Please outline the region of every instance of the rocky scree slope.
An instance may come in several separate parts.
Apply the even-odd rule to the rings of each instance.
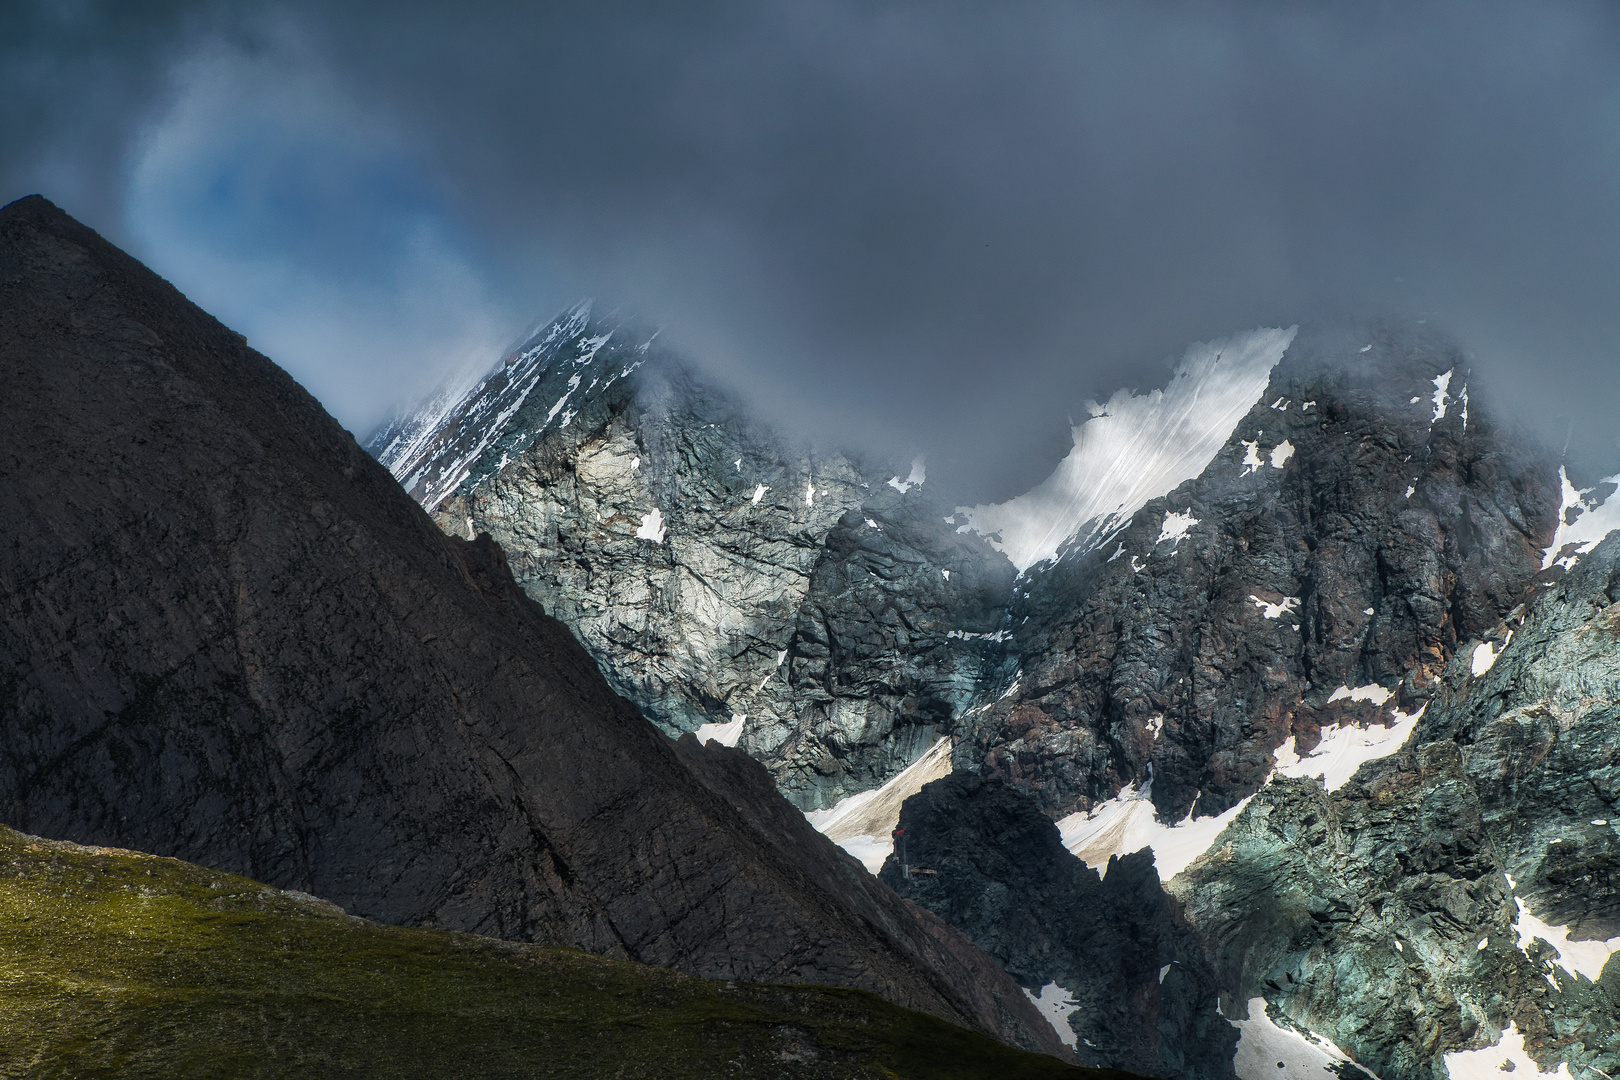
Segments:
[[[1147,785],[1162,822],[1220,813],[1257,789],[1273,766],[1272,752],[1292,736],[1301,752],[1315,746],[1324,725],[1388,720],[1389,707],[1415,707],[1429,696],[1458,643],[1477,638],[1521,602],[1541,571],[1541,547],[1551,539],[1560,497],[1557,469],[1529,441],[1501,429],[1470,391],[1466,361],[1454,347],[1420,327],[1390,327],[1356,335],[1302,332],[1273,371],[1268,389],[1201,475],[1141,509],[1125,529],[1097,547],[1071,549],[1021,576],[1011,611],[1009,652],[1016,659],[1015,690],[969,715],[957,741],[957,766],[1007,780],[1030,794],[1054,817],[1090,808],[1128,784]],[[1373,690],[1371,701],[1344,696],[1362,686]]]
[[[816,809],[883,782],[922,754],[983,692],[982,642],[997,635],[1013,568],[977,536],[958,534],[928,495],[920,466],[888,471],[843,455],[790,446],[723,393],[701,383],[645,329],[586,304],[542,329],[469,390],[449,391],[380,431],[367,445],[452,535],[489,532],[509,554],[518,583],[579,635],[611,683],[669,733],[721,730],[770,768],[780,789],[803,809]]]
[[[1126,1079],[1126,1074],[1080,1069],[848,989],[713,981],[558,947],[517,944],[440,930],[389,927],[347,915],[325,901],[182,862],[128,851],[41,840],[0,827],[0,974],[8,990],[0,1003],[0,1074],[90,1077],[293,1077],[319,1070],[351,1078],[458,1077],[835,1078]]]
[[[1016,987],[954,931],[893,895],[799,820],[797,833],[764,836],[724,785],[754,766],[741,755],[673,744],[605,685],[589,655],[515,585],[498,545],[446,536],[293,380],[143,267],[37,196],[0,212],[0,592],[0,819],[33,833],[152,851],[322,896],[365,917],[586,949],[710,977],[840,984],[1028,1045],[1062,1049]],[[747,798],[773,798],[759,780]]]
[[[1325,1035],[1385,1080],[1447,1077],[1446,1054],[1490,1048],[1488,1067],[1509,1059],[1508,1045],[1521,1039],[1539,1069],[1552,1073],[1561,1061],[1572,1075],[1613,1075],[1620,1058],[1620,895],[1615,886],[1620,806],[1620,537],[1612,537],[1577,562],[1570,573],[1489,635],[1506,646],[1481,674],[1467,654],[1448,667],[1411,742],[1396,756],[1364,765],[1349,784],[1330,794],[1315,780],[1275,781],[1258,794],[1204,858],[1174,882],[1220,976],[1228,1016],[1253,997],[1264,997],[1279,1018]]]

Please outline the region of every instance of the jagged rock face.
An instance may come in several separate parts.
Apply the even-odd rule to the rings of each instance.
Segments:
[[[1576,1076],[1589,1066],[1609,1075],[1620,1062],[1620,962],[1603,960],[1620,936],[1620,899],[1611,880],[1620,846],[1611,825],[1620,795],[1620,650],[1614,615],[1620,595],[1620,539],[1610,538],[1539,599],[1490,668],[1476,678],[1469,654],[1454,660],[1408,747],[1400,755],[1364,766],[1350,784],[1328,795],[1316,781],[1274,781],[1245,809],[1207,857],[1171,884],[1185,902],[1234,1005],[1262,995],[1295,1022],[1327,1036],[1385,1079],[1447,1076],[1443,1053],[1494,1046],[1510,1024],[1545,1071],[1564,1060]],[[1491,637],[1503,641],[1510,627],[1497,626]]]
[[[1425,700],[1458,642],[1479,635],[1519,603],[1540,569],[1540,548],[1551,536],[1560,495],[1554,466],[1503,433],[1467,395],[1466,364],[1453,348],[1412,330],[1380,332],[1364,353],[1356,342],[1301,335],[1273,372],[1269,388],[1202,475],[1140,511],[1127,529],[1094,551],[1075,551],[1024,578],[1011,613],[1018,689],[973,720],[974,733],[956,743],[959,764],[1020,785],[1055,816],[1109,797],[1124,783],[1151,781],[1161,820],[1220,812],[1255,791],[1272,765],[1271,751],[1293,734],[1303,749],[1314,745],[1320,725],[1379,712],[1372,704],[1332,698],[1338,687],[1397,686],[1399,703]]]
[[[1070,1015],[1081,1063],[1133,1063],[1133,1068],[1161,1078],[1231,1078],[1236,1030],[1217,1013],[1217,983],[1175,901],[1164,893],[1148,850],[1110,861],[1104,877],[1064,850],[1056,827],[1028,797],[1001,782],[959,773],[929,784],[905,802],[900,820],[910,865],[924,869],[906,878],[895,855],[884,864],[881,880],[965,932],[1025,985],[1037,991],[1056,982],[1077,1007]]]
[[[915,759],[972,702],[980,686],[982,640],[998,629],[1012,575],[1010,564],[976,537],[957,535],[922,490],[843,456],[786,447],[724,395],[701,385],[642,331],[579,308],[536,336],[458,404],[439,402],[379,433],[370,446],[452,534],[489,531],[510,555],[515,575],[526,591],[577,632],[612,684],[671,734],[745,717],[740,744],[770,767],[784,793],[808,810],[877,785]]]
[[[1058,1046],[1015,985],[961,937],[885,890],[772,794],[766,774],[743,754],[676,746],[605,685],[590,656],[516,586],[498,546],[446,536],[293,380],[145,269],[38,197],[0,211],[0,448],[6,480],[0,488],[0,820],[33,833],[167,854],[321,896],[363,916],[574,946],[714,977],[817,982],[859,987],[1027,1045]]]

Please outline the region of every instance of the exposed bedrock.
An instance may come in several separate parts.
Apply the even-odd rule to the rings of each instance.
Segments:
[[[1315,745],[1321,725],[1344,720],[1387,721],[1389,708],[1425,701],[1457,644],[1483,634],[1524,599],[1541,568],[1541,547],[1551,539],[1560,496],[1556,469],[1530,442],[1498,427],[1469,383],[1464,357],[1420,328],[1397,328],[1356,337],[1301,334],[1273,372],[1269,388],[1202,475],[1142,509],[1125,530],[1093,551],[1072,551],[1025,574],[1011,611],[1012,648],[1018,659],[1017,690],[972,717],[973,732],[957,738],[958,765],[1006,779],[1028,792],[1054,817],[1110,797],[1125,783],[1151,780],[1161,820],[1220,812],[1256,790],[1273,764],[1271,752],[1292,734],[1302,750]],[[1374,690],[1373,702],[1345,696],[1360,686]]]
[[[1466,655],[1449,666],[1407,748],[1391,758],[1365,764],[1350,783],[1331,794],[1311,780],[1275,781],[1262,790],[1204,859],[1171,883],[1204,939],[1230,1011],[1262,995],[1295,1023],[1325,1035],[1383,1078],[1445,1078],[1444,1053],[1497,1046],[1509,1031],[1548,1072],[1563,1060],[1573,1075],[1614,1073],[1620,1053],[1620,893],[1613,878],[1620,850],[1612,822],[1620,822],[1620,538],[1610,538],[1508,624],[1513,638],[1488,669],[1476,676]]]
[[[983,681],[982,653],[1004,619],[1013,568],[977,536],[957,534],[924,486],[846,455],[788,446],[724,394],[696,382],[682,365],[631,324],[577,313],[541,333],[439,424],[440,435],[408,443],[395,425],[370,444],[453,535],[487,530],[502,544],[524,589],[577,632],[611,683],[671,735],[741,719],[740,745],[767,764],[784,794],[813,810],[877,785],[913,761],[976,699]],[[444,477],[436,488],[418,477]]]

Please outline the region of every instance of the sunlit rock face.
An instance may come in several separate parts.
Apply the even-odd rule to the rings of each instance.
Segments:
[[[977,536],[957,533],[930,495],[921,463],[884,470],[841,454],[789,446],[659,348],[653,334],[581,307],[544,329],[458,402],[430,406],[378,434],[370,446],[452,535],[489,532],[509,554],[515,575],[527,592],[575,630],[613,684],[670,734],[741,723],[731,740],[770,766],[783,793],[808,810],[878,785],[924,753],[983,692],[982,642],[999,630],[1013,574],[1012,566]]]

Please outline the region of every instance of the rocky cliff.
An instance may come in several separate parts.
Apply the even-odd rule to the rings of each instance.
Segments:
[[[1400,754],[1363,766],[1351,782],[1334,793],[1309,780],[1275,781],[1260,792],[1201,862],[1172,884],[1204,938],[1233,1016],[1260,997],[1280,1018],[1328,1037],[1384,1079],[1448,1076],[1447,1055],[1469,1054],[1487,1070],[1529,1065],[1548,1073],[1565,1062],[1568,1075],[1611,1075],[1620,1057],[1620,899],[1611,880],[1620,850],[1613,827],[1620,790],[1620,651],[1615,615],[1620,594],[1620,541],[1617,536],[1577,562],[1571,573],[1492,632],[1483,652],[1459,656],[1447,670],[1418,730]]]
[[[284,373],[131,259],[36,196],[0,211],[0,678],[0,818],[32,833],[153,851],[322,896],[364,917],[578,947],[712,977],[853,985],[1027,1045],[1058,1046],[1016,986],[955,933],[882,887],[780,805],[771,821],[800,823],[787,839],[738,814],[733,782],[747,782],[750,803],[776,799],[748,759],[709,763],[701,746],[678,747],[610,689],[571,634],[518,588],[496,543],[445,536],[377,463]]]
[[[1157,1077],[1230,1078],[1237,1031],[1218,1015],[1217,981],[1177,902],[1164,893],[1149,850],[1112,858],[1101,875],[1064,849],[1057,829],[1029,797],[999,781],[959,772],[932,783],[905,803],[898,825],[905,837],[906,873],[896,854],[884,864],[880,880],[962,929],[1026,986],[1042,989],[1057,1002],[1081,1063],[1133,1063],[1132,1068]]]
[[[1272,752],[1292,736],[1303,750],[1315,745],[1322,725],[1385,717],[1379,706],[1426,700],[1458,643],[1478,636],[1518,605],[1541,570],[1542,549],[1551,539],[1560,498],[1557,471],[1532,443],[1500,428],[1469,388],[1465,357],[1422,327],[1397,327],[1358,334],[1301,334],[1271,374],[1269,386],[1200,476],[1147,505],[1105,544],[1071,548],[1027,573],[1011,610],[1012,648],[1020,666],[1015,690],[972,718],[972,735],[958,739],[958,764],[1018,784],[1057,816],[1111,797],[1125,784],[1153,781],[1152,797],[1163,821],[1219,813],[1256,790],[1273,765]]]
[[[640,362],[581,427],[554,428],[574,403],[567,360],[554,366],[534,418],[511,429],[525,449],[466,473],[438,504],[443,528],[493,528],[528,563],[518,577],[581,631],[594,656],[672,729],[735,740],[806,810],[884,782],[941,733],[954,737],[956,775],[913,796],[900,817],[929,876],[884,879],[968,934],[1032,990],[1081,1004],[1066,1015],[1083,1055],[1189,1077],[1225,1072],[1236,1023],[1246,1070],[1286,1042],[1317,1067],[1395,1077],[1445,1074],[1445,1054],[1488,1045],[1505,1026],[1537,1056],[1589,1037],[1576,1014],[1609,1015],[1576,989],[1566,1005],[1523,1011],[1550,977],[1524,930],[1536,919],[1601,936],[1615,933],[1587,896],[1607,896],[1606,871],[1558,835],[1559,877],[1538,878],[1495,853],[1510,832],[1550,840],[1529,803],[1485,800],[1467,764],[1471,736],[1438,738],[1436,724],[1478,698],[1472,671],[1482,638],[1499,647],[1519,620],[1549,583],[1560,517],[1579,514],[1550,456],[1500,420],[1459,349],[1421,324],[1384,323],[1347,330],[1267,331],[1197,348],[1164,392],[1099,405],[1100,436],[1076,428],[1076,453],[1044,487],[1056,492],[995,507],[941,508],[922,490],[846,455],[796,457],[667,357],[625,339]],[[1517,733],[1561,762],[1536,800],[1607,760],[1599,742],[1558,749],[1548,730]],[[748,566],[735,552],[772,550],[796,527],[798,565]],[[1196,466],[1161,448],[1159,432],[1210,448]],[[571,332],[575,353],[612,329],[586,320]],[[1504,866],[1533,914],[1513,922]],[[1215,855],[1176,876],[1228,826]],[[1075,505],[1103,508],[1082,522],[1063,518]],[[1426,705],[1422,734],[1399,750]],[[449,416],[478,412],[476,392]],[[1507,936],[1480,949],[1488,924]]]
[[[917,758],[982,692],[980,642],[1000,627],[1013,569],[978,537],[956,533],[927,493],[920,465],[895,474],[841,453],[793,446],[747,416],[729,396],[699,381],[645,329],[582,304],[540,331],[470,389],[430,403],[379,432],[368,445],[451,534],[490,533],[510,555],[516,577],[525,590],[576,631],[612,683],[672,735],[707,727],[769,765],[782,792],[808,810],[875,786]]]

